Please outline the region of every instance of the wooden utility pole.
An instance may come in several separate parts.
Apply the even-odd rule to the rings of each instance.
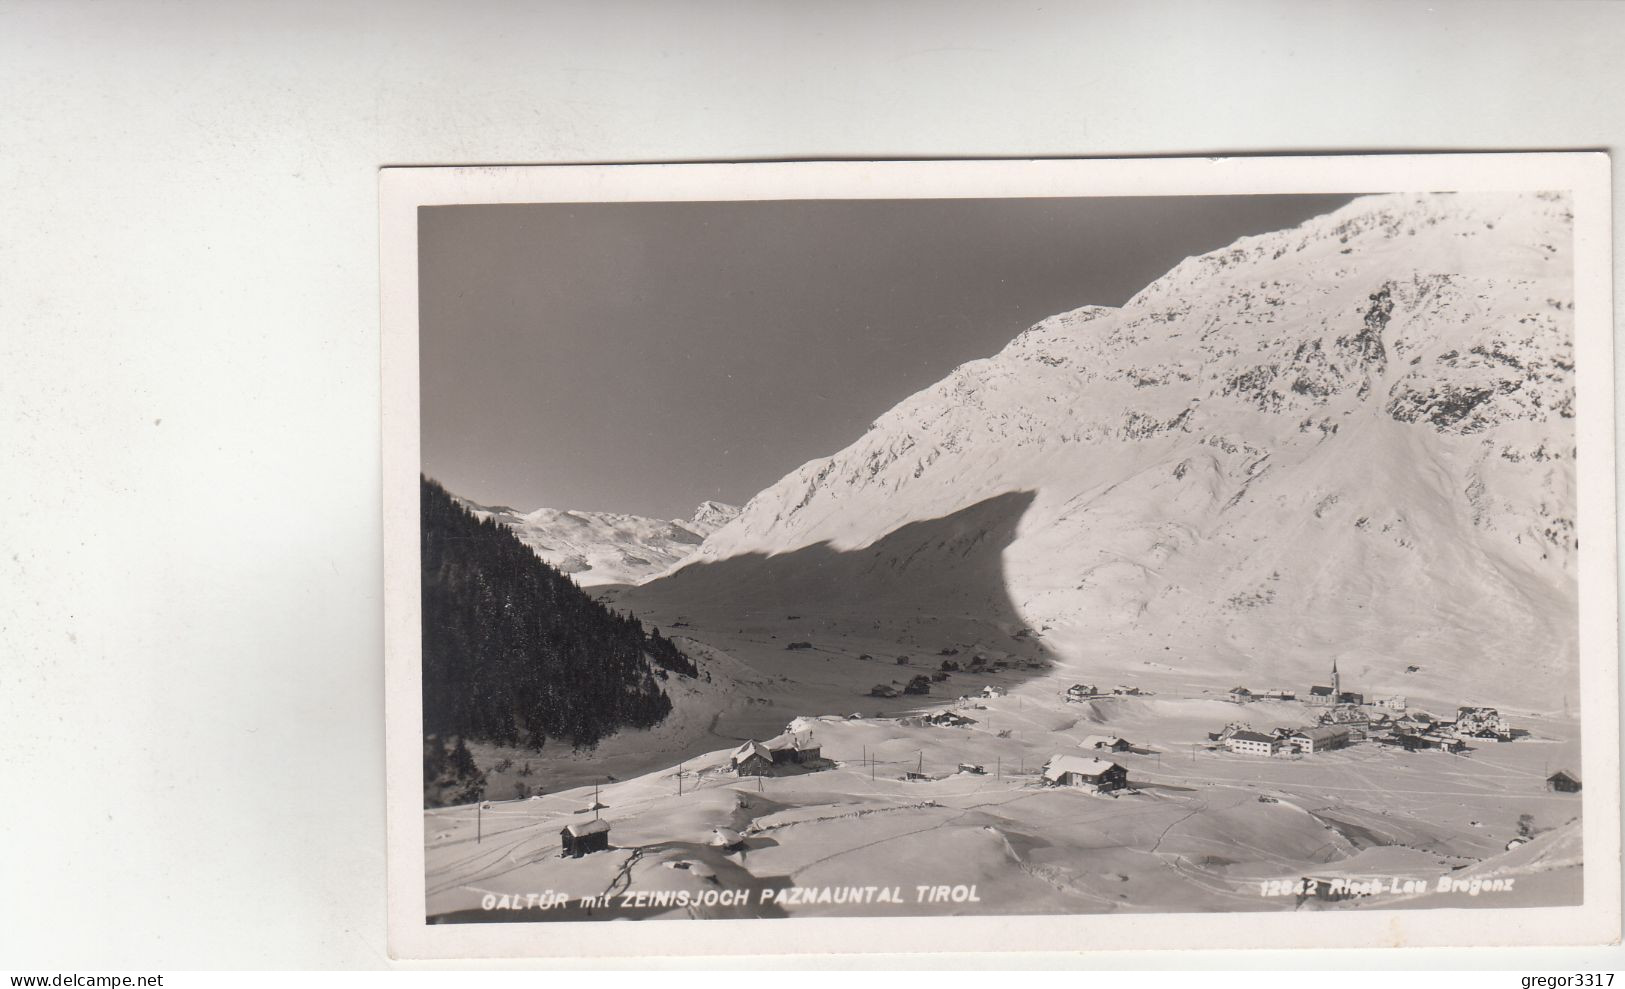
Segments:
[[[483,799],[477,803],[477,844],[481,843],[482,839],[482,823]]]

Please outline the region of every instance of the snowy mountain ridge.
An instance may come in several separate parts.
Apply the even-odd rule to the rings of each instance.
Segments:
[[[1027,623],[1074,636],[1082,655],[1178,651],[1197,662],[1294,678],[1337,655],[1342,668],[1394,690],[1476,673],[1487,695],[1567,696],[1575,658],[1572,216],[1562,194],[1476,194],[1368,196],[1293,229],[1253,237],[1181,263],[1117,309],[1089,305],[1042,320],[993,357],[968,363],[885,413],[849,448],[802,466],[757,495],[660,588],[701,590],[709,564],[828,547],[903,609],[926,610],[955,563],[945,541],[903,547],[895,533],[1018,492],[1030,497],[1000,558],[1010,602]],[[871,558],[883,539],[887,560]]]
[[[505,506],[482,506],[464,499],[458,499],[480,519],[491,519],[505,525],[541,559],[557,569],[573,575],[580,586],[636,583],[685,560],[699,547],[704,538],[734,518],[740,509],[717,501],[702,502],[688,520],[662,520],[637,515],[542,508],[524,514]]]

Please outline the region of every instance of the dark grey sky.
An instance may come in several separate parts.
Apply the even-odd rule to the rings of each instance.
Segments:
[[[1119,305],[1185,257],[1219,248],[1244,235],[1288,227],[1348,202],[1347,195],[1152,198],[492,205],[431,207],[420,210],[422,469],[457,493],[484,503],[685,517],[705,498],[740,504],[806,460],[834,452],[857,438],[875,417],[967,360],[992,355],[1033,322],[1084,304]]]

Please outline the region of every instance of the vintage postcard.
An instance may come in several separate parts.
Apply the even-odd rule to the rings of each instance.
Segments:
[[[1619,789],[1608,162],[1603,154],[1558,153],[1083,161],[913,162],[385,169],[381,181],[391,950],[405,957],[1485,945],[1606,943],[1620,934]]]

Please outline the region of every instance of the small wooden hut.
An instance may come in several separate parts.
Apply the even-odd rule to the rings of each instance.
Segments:
[[[593,852],[608,850],[610,827],[609,823],[600,819],[588,822],[574,823],[561,829],[561,842],[564,855],[577,858]]]
[[[1581,782],[1577,777],[1565,770],[1561,770],[1547,778],[1548,788],[1556,792],[1573,793],[1581,791]]]

